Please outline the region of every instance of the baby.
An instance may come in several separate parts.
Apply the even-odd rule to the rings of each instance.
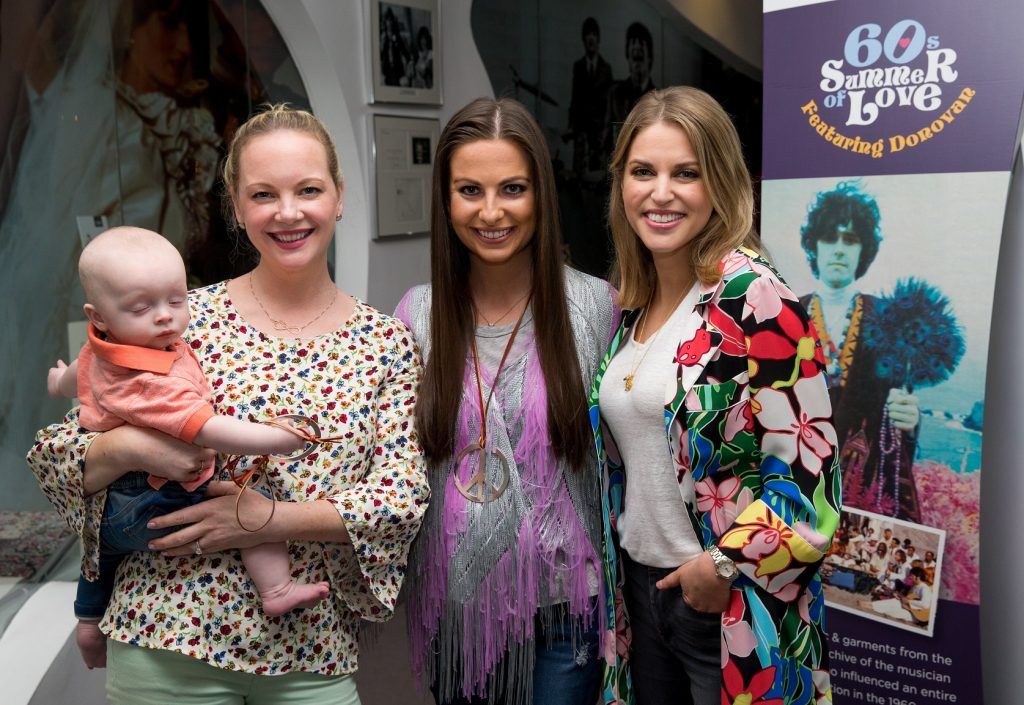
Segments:
[[[84,307],[89,322],[88,339],[77,360],[68,367],[60,360],[48,375],[50,395],[81,398],[80,425],[87,430],[106,431],[126,423],[156,429],[182,440],[229,454],[288,454],[303,446],[306,442],[287,430],[214,413],[212,395],[196,357],[180,337],[189,324],[185,266],[178,252],[167,240],[153,232],[131,227],[115,227],[99,235],[84,248],[79,261],[80,276],[87,302]],[[101,549],[99,581],[80,578],[75,604],[78,646],[88,668],[105,666],[105,639],[98,626],[112,593],[117,566],[129,552],[147,550],[148,542],[171,531],[150,531],[146,525],[151,518],[203,501],[205,486],[213,474],[213,460],[192,481],[182,484],[139,472],[130,472],[109,485],[100,536]],[[318,603],[328,595],[328,583],[300,584],[291,579],[286,543],[269,543],[241,550],[242,560],[261,597],[264,611],[273,617]]]

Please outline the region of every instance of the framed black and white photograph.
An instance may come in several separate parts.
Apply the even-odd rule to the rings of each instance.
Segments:
[[[440,122],[435,119],[373,115],[373,151],[372,158],[376,199],[376,221],[375,238],[428,234],[430,226],[429,222],[433,158],[440,132]]]
[[[439,0],[400,0],[393,2],[370,0],[370,28],[372,61],[371,92],[370,100],[374,103],[406,103],[440,105],[442,101]]]

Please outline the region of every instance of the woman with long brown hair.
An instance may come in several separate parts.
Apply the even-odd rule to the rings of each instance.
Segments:
[[[431,285],[411,289],[397,312],[411,327],[427,361],[415,416],[427,458],[433,499],[411,559],[410,626],[414,667],[430,684],[439,703],[593,703],[598,687],[596,600],[599,588],[600,513],[596,459],[587,418],[586,393],[618,317],[609,285],[564,266],[552,168],[543,135],[524,107],[511,100],[477,99],[458,112],[443,130],[435,155],[432,212]]]
[[[718,704],[723,702],[822,703],[831,699],[819,566],[838,523],[841,500],[836,444],[820,346],[804,309],[766,259],[757,252],[751,183],[735,128],[721,106],[707,94],[694,88],[675,87],[646,93],[622,126],[613,157],[610,212],[622,308],[629,309],[602,365],[590,399],[603,469],[608,622],[618,632],[605,680],[606,702]]]

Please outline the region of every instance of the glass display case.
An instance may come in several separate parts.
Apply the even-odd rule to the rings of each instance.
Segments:
[[[254,0],[28,0],[5,8],[0,40],[5,47],[0,72],[0,315],[6,334],[0,343],[0,509],[0,633],[40,581],[78,576],[77,540],[40,493],[24,459],[38,428],[59,420],[71,404],[46,395],[46,372],[59,359],[73,359],[84,337],[83,299],[76,264],[83,244],[107,227],[126,223],[156,230],[173,243],[184,256],[191,287],[216,282],[247,270],[254,263],[247,243],[231,234],[222,213],[221,161],[237,126],[265,102],[282,102],[308,108],[307,92],[288,49],[261,3]]]

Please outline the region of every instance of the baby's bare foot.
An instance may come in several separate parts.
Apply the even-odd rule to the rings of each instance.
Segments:
[[[315,605],[328,596],[330,586],[325,582],[312,584],[298,583],[291,581],[280,587],[270,591],[262,597],[264,613],[270,616],[280,616],[294,609],[301,609]]]
[[[88,669],[106,668],[106,637],[100,630],[98,621],[78,621],[76,628],[76,642],[84,662]]]

